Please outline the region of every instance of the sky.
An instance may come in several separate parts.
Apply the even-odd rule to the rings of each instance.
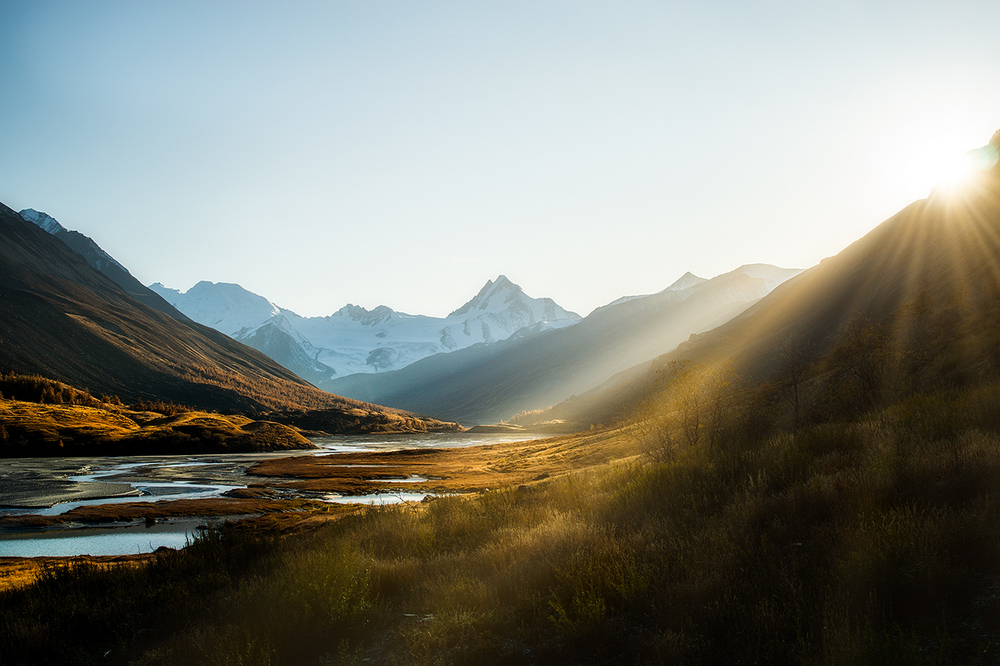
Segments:
[[[836,253],[906,205],[925,196],[951,163],[987,142],[1000,125],[999,3],[993,2],[600,2],[574,1],[489,2],[197,2],[0,0],[0,201],[16,210],[33,207],[90,236],[142,281],[186,290],[199,281],[234,282],[304,316],[329,315],[347,303],[443,317],[474,296],[486,281],[503,273],[533,297],[547,297],[582,315],[621,296],[660,291],[687,271],[707,278],[757,261],[804,269]]]

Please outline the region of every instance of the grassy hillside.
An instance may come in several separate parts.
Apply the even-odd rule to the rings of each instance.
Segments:
[[[314,448],[313,444],[293,428],[272,422],[258,421],[238,415],[225,415],[196,411],[188,411],[168,416],[154,412],[142,412],[109,404],[98,407],[78,405],[46,404],[0,399],[0,457],[173,454],[216,452],[248,452]]]
[[[126,455],[285,450],[315,448],[300,432],[299,427],[313,433],[423,432],[460,429],[458,425],[390,410],[373,409],[365,405],[325,410],[258,412],[249,416],[237,414],[219,414],[159,400],[142,400],[127,406],[116,396],[99,398],[67,384],[36,375],[11,374],[0,374],[0,457]]]

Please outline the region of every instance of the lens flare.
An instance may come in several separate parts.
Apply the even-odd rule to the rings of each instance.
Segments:
[[[933,174],[933,185],[932,194],[937,195],[945,195],[951,197],[962,194],[969,186],[978,174],[993,167],[997,163],[998,157],[998,151],[996,145],[990,144],[981,148],[967,152],[963,155],[954,155],[942,158]]]

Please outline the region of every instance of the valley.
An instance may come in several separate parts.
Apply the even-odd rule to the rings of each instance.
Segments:
[[[910,205],[840,252],[804,271],[752,263],[707,280],[688,274],[656,294],[620,298],[580,319],[546,299],[530,299],[503,275],[443,321],[352,307],[310,322],[234,285],[198,284],[212,308],[170,303],[128,281],[128,271],[89,242],[71,250],[64,227],[41,214],[0,209],[0,294],[9,313],[0,330],[0,658],[11,663],[91,662],[112,654],[119,663],[439,663],[621,663],[875,663],[889,657],[908,663],[990,663],[1000,642],[997,608],[1000,497],[1000,171],[1000,131],[980,151],[994,157],[960,192],[940,190]],[[329,319],[354,329],[367,369],[343,377],[318,369],[328,393],[281,364],[339,356]],[[255,340],[284,340],[266,354],[239,342],[252,327]],[[200,322],[227,312],[237,330],[227,335]],[[130,624],[118,632],[89,631],[125,616]],[[434,338],[443,346],[403,353]],[[459,325],[467,341],[448,345]]]

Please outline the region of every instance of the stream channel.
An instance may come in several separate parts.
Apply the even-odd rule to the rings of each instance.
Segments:
[[[262,460],[288,456],[316,455],[327,456],[350,452],[387,451],[420,448],[454,448],[533,439],[541,435],[511,434],[430,433],[365,435],[312,438],[319,450],[269,453],[102,457],[98,458],[25,458],[0,460],[0,515],[60,515],[80,506],[219,497],[229,490],[248,487],[247,468]],[[148,524],[143,520],[97,527],[69,522],[55,527],[23,528],[0,528],[0,557],[72,556],[79,555],[122,555],[152,552],[161,547],[182,548],[193,540],[199,528],[239,517],[185,517],[160,519]],[[305,495],[288,491],[287,498],[302,497],[336,503],[384,504],[422,500],[427,494],[404,491],[405,484],[426,480],[414,476],[398,480],[400,491],[367,496]],[[267,478],[253,477],[252,483],[267,483]]]

